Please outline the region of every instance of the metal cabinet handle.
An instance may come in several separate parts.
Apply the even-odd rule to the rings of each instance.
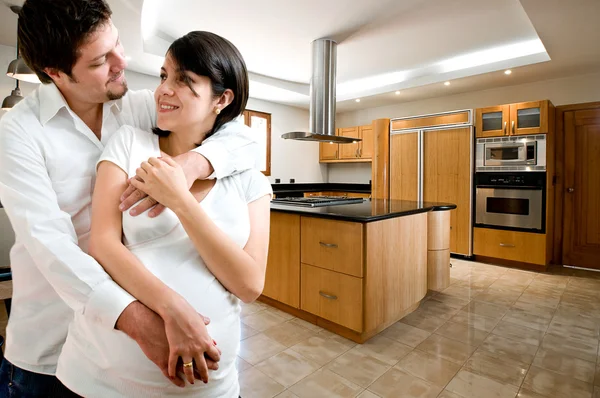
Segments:
[[[575,189],[571,187],[567,189],[568,194],[569,193],[573,193],[575,190]]]
[[[319,244],[324,247],[331,248],[338,248],[338,245],[336,244],[321,242],[320,240]]]
[[[337,299],[337,296],[328,294],[323,292],[324,291],[319,291],[319,294],[323,297],[328,299],[335,300]]]
[[[514,120],[512,121],[511,122],[512,135],[516,134],[515,133],[515,122]]]
[[[507,135],[507,123],[506,120],[504,123],[503,132],[504,134],[502,135]]]
[[[336,149],[335,153],[335,157],[337,160],[338,156],[338,152]]]
[[[500,243],[501,248],[502,247],[513,248],[516,246],[513,244]]]
[[[359,157],[362,157],[362,148],[360,148],[359,151]]]

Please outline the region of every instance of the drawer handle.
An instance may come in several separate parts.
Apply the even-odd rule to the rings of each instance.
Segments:
[[[327,243],[323,242],[319,242],[320,245],[324,247],[331,248],[338,248],[338,245],[336,244]]]
[[[501,248],[502,247],[513,248],[516,246],[513,244],[500,243]]]
[[[333,295],[329,295],[329,294],[322,292],[324,291],[319,291],[319,293],[322,297],[333,300],[337,300],[337,296]]]

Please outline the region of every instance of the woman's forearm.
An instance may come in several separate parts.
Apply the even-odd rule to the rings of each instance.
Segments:
[[[207,266],[224,287],[243,301],[250,302],[254,300],[261,294],[264,284],[264,261],[256,259],[240,247],[215,224],[201,207],[193,196],[189,195],[178,207],[172,209],[179,218],[188,235]]]

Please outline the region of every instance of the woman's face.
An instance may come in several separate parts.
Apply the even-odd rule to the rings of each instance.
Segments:
[[[168,53],[161,69],[161,82],[155,91],[155,97],[157,108],[157,127],[163,130],[174,131],[184,130],[195,131],[199,128],[205,133],[212,128],[216,119],[215,109],[221,109],[218,97],[214,97],[211,86],[211,82],[208,77],[200,76],[188,71],[183,72],[178,70],[178,66]]]

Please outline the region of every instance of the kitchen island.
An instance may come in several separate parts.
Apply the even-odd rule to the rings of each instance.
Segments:
[[[440,290],[449,284],[449,211],[457,207],[451,204],[372,199],[361,203],[319,207],[314,208],[271,204],[271,234],[265,287],[260,300],[277,308],[357,342],[362,343],[416,309],[429,289]]]

